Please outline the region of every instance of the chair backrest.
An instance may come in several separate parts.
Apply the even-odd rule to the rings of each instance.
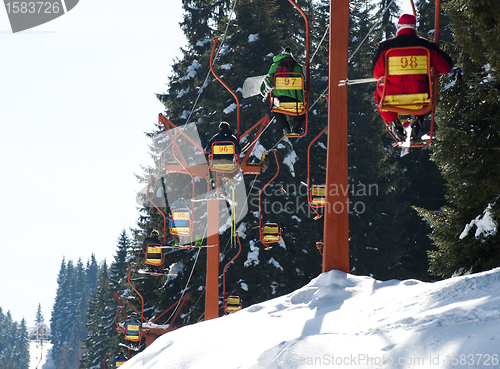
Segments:
[[[391,111],[403,114],[419,115],[424,114],[431,110],[434,106],[436,102],[436,97],[434,91],[434,77],[431,72],[430,59],[430,52],[427,48],[419,46],[394,48],[388,50],[385,55],[385,75],[377,82],[377,89],[383,82],[382,91],[382,95],[379,104],[379,108],[384,111]],[[389,94],[386,90],[388,83],[395,85],[402,82],[401,76],[406,76],[418,75],[427,75],[427,85],[424,91],[420,91],[415,93]],[[404,80],[405,85],[412,83],[413,79]]]
[[[115,359],[115,360],[113,364],[113,368],[116,369],[118,367],[119,367],[126,362],[127,362],[127,359],[123,358],[119,358]]]
[[[300,101],[294,102],[281,102],[278,97],[279,105],[275,99],[275,90],[283,90],[296,91],[297,96],[298,98],[300,92],[304,102],[305,100],[304,78],[303,74],[296,72],[288,72],[286,76],[281,76],[277,73],[275,74],[273,82],[275,87],[271,94],[271,111],[289,115],[303,115],[306,111],[306,107],[304,103]]]
[[[212,144],[212,151],[209,157],[209,161],[210,169],[214,171],[227,172],[231,172],[235,171],[238,165],[238,160],[235,147],[235,143],[231,141],[217,141]]]
[[[324,206],[326,201],[326,186],[324,185],[315,185],[317,186],[312,185],[310,191],[310,199],[311,205],[318,206]]]
[[[141,324],[138,322],[126,322],[126,326],[125,339],[131,341],[140,341],[141,339]]]
[[[162,251],[161,245],[157,244],[148,244],[147,247],[145,258],[145,263],[149,265],[162,265],[164,261],[164,255]]]
[[[387,62],[386,67],[388,76],[399,75],[424,74],[429,74],[430,61],[427,54],[422,55],[392,56],[390,52],[396,49],[392,49],[387,52]]]
[[[177,209],[172,209],[172,220],[170,232],[171,234],[187,236],[191,234],[192,231],[191,226],[191,211],[187,208],[181,208]]]

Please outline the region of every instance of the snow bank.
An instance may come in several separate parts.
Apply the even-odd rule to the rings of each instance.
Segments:
[[[244,309],[231,315],[185,327],[158,338],[152,345],[125,364],[120,369],[179,368],[202,369],[211,368],[262,368],[277,369],[330,367],[355,368],[449,368],[494,367],[499,365],[500,317],[500,267],[491,271],[432,283],[425,283],[415,280],[403,280],[379,281],[368,277],[356,276],[336,271],[321,274],[304,287],[286,295]]]

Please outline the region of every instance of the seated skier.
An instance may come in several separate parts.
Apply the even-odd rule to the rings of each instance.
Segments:
[[[297,77],[298,73],[303,74],[303,69],[301,65],[295,61],[292,55],[290,47],[286,47],[279,55],[273,57],[273,63],[270,68],[268,74],[262,83],[261,88],[261,93],[266,94],[274,90],[274,98],[278,100],[280,103],[289,102],[299,102],[304,103],[304,98],[302,90],[282,89],[275,89],[273,82],[275,76],[288,76],[287,72],[296,72],[292,75]],[[302,125],[305,120],[305,115],[294,115],[292,130],[285,114],[275,111],[274,116],[277,124],[283,131],[285,135],[293,134],[302,134],[303,130]]]
[[[372,72],[374,77],[378,79],[385,75],[385,55],[389,49],[400,48],[414,46],[421,46],[427,48],[430,52],[430,65],[437,74],[448,74],[452,69],[452,60],[449,55],[444,52],[434,43],[426,39],[417,36],[416,25],[416,16],[409,14],[403,14],[399,19],[397,27],[397,36],[384,41],[380,44],[372,62]],[[406,74],[391,76],[390,81],[386,81],[386,94],[406,94],[429,93],[429,87],[428,76],[425,74]],[[390,132],[393,134],[398,141],[404,141],[406,137],[404,130],[403,125],[399,119],[397,112],[383,111],[378,108],[380,114]],[[412,115],[411,122],[412,140],[419,140],[423,133],[423,122],[425,115]],[[379,86],[375,92],[375,100],[378,104],[381,99],[383,86]]]

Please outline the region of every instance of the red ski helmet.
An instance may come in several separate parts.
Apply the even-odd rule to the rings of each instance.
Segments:
[[[400,30],[405,29],[412,29],[416,31],[416,18],[414,15],[410,14],[403,14],[399,19],[397,26],[397,32],[399,33]]]

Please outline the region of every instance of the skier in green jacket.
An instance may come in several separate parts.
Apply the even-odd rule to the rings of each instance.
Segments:
[[[278,76],[287,76],[287,72],[293,72],[300,73],[303,77],[303,69],[301,65],[294,60],[290,48],[286,47],[280,54],[273,57],[273,63],[269,70],[268,74],[264,80],[260,88],[262,94],[268,94],[274,89],[274,98],[279,100],[279,102],[299,102],[304,103],[304,98],[302,90],[287,90],[275,89],[273,82],[275,74]],[[294,124],[292,130],[285,114],[277,112],[274,112],[275,119],[279,127],[284,131],[285,135],[292,133],[297,134],[303,133],[303,129],[301,126],[305,120],[305,115],[294,115]],[[293,74],[293,76],[297,76],[297,74]]]

